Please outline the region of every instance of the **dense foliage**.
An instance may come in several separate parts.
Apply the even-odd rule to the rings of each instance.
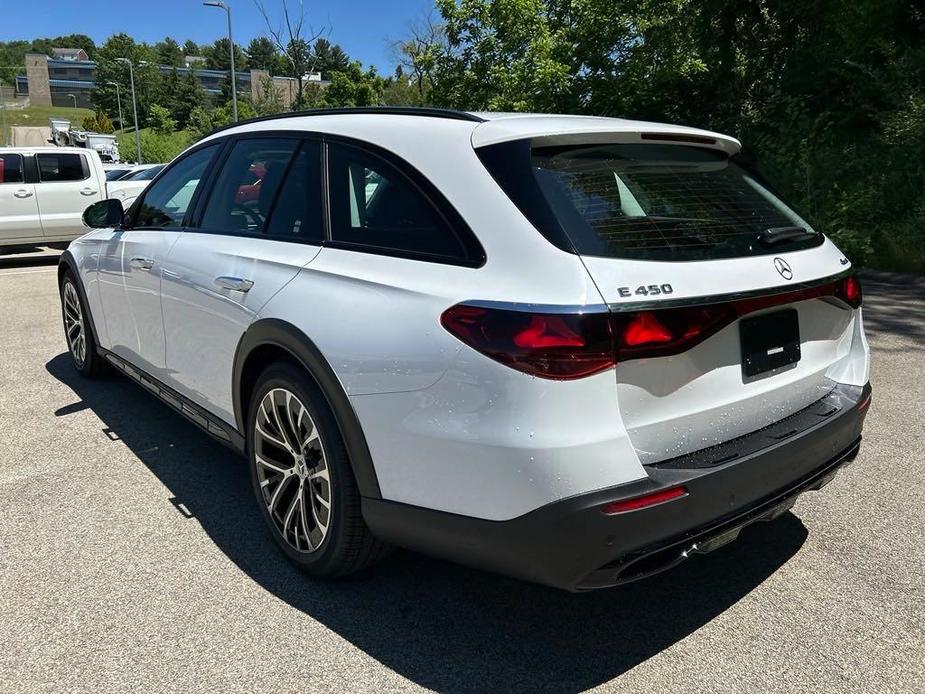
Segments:
[[[820,228],[834,237],[855,260],[895,268],[925,270],[925,6],[914,0],[464,0],[436,0],[445,25],[445,40],[427,45],[429,99],[436,104],[471,109],[557,111],[629,117],[696,125],[736,134],[775,185]]]

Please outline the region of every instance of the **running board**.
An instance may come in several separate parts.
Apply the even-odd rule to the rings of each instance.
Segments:
[[[245,439],[235,428],[216,417],[160,381],[110,351],[100,348],[98,352],[119,371],[133,380],[215,439],[241,454],[245,453]]]

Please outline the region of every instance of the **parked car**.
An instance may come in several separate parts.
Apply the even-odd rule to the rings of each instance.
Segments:
[[[92,149],[48,146],[44,147],[0,147],[0,246],[67,242],[85,233],[81,215],[89,204],[107,198],[105,173],[98,154]]]
[[[639,579],[734,540],[745,525],[778,517],[805,491],[822,488],[858,451],[871,394],[860,285],[844,255],[739,161],[740,142],[726,135],[692,128],[605,118],[382,108],[284,115],[238,124],[207,137],[173,161],[125,214],[114,200],[97,203],[86,214],[93,231],[72,244],[59,265],[64,324],[73,364],[89,377],[112,365],[249,460],[254,492],[272,538],[289,559],[313,576],[339,576],[369,565],[394,544],[568,590],[594,589]],[[241,185],[254,186],[260,175],[257,200],[241,203]]]
[[[107,181],[114,181],[132,172],[134,168],[132,164],[121,164],[103,163],[103,167]]]
[[[115,181],[111,181],[108,187],[110,198],[120,200],[126,210],[133,203],[138,196],[148,185],[164,168],[167,164],[140,165]]]

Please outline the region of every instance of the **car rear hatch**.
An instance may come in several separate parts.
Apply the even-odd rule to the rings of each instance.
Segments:
[[[737,160],[738,142],[712,133],[641,130],[562,134],[490,143],[476,148],[483,163],[529,219],[556,246],[580,256],[611,312],[616,350],[616,391],[623,423],[644,465],[716,445],[768,426],[825,397],[858,357],[860,289],[846,260],[833,244],[786,205],[757,174]]]

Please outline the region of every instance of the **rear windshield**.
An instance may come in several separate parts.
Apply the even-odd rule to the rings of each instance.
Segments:
[[[607,144],[575,147],[538,148],[532,150],[532,167],[541,191],[578,253],[586,255],[653,260],[700,260],[747,256],[798,250],[822,244],[823,238],[751,173],[721,152],[691,146],[652,144]]]

